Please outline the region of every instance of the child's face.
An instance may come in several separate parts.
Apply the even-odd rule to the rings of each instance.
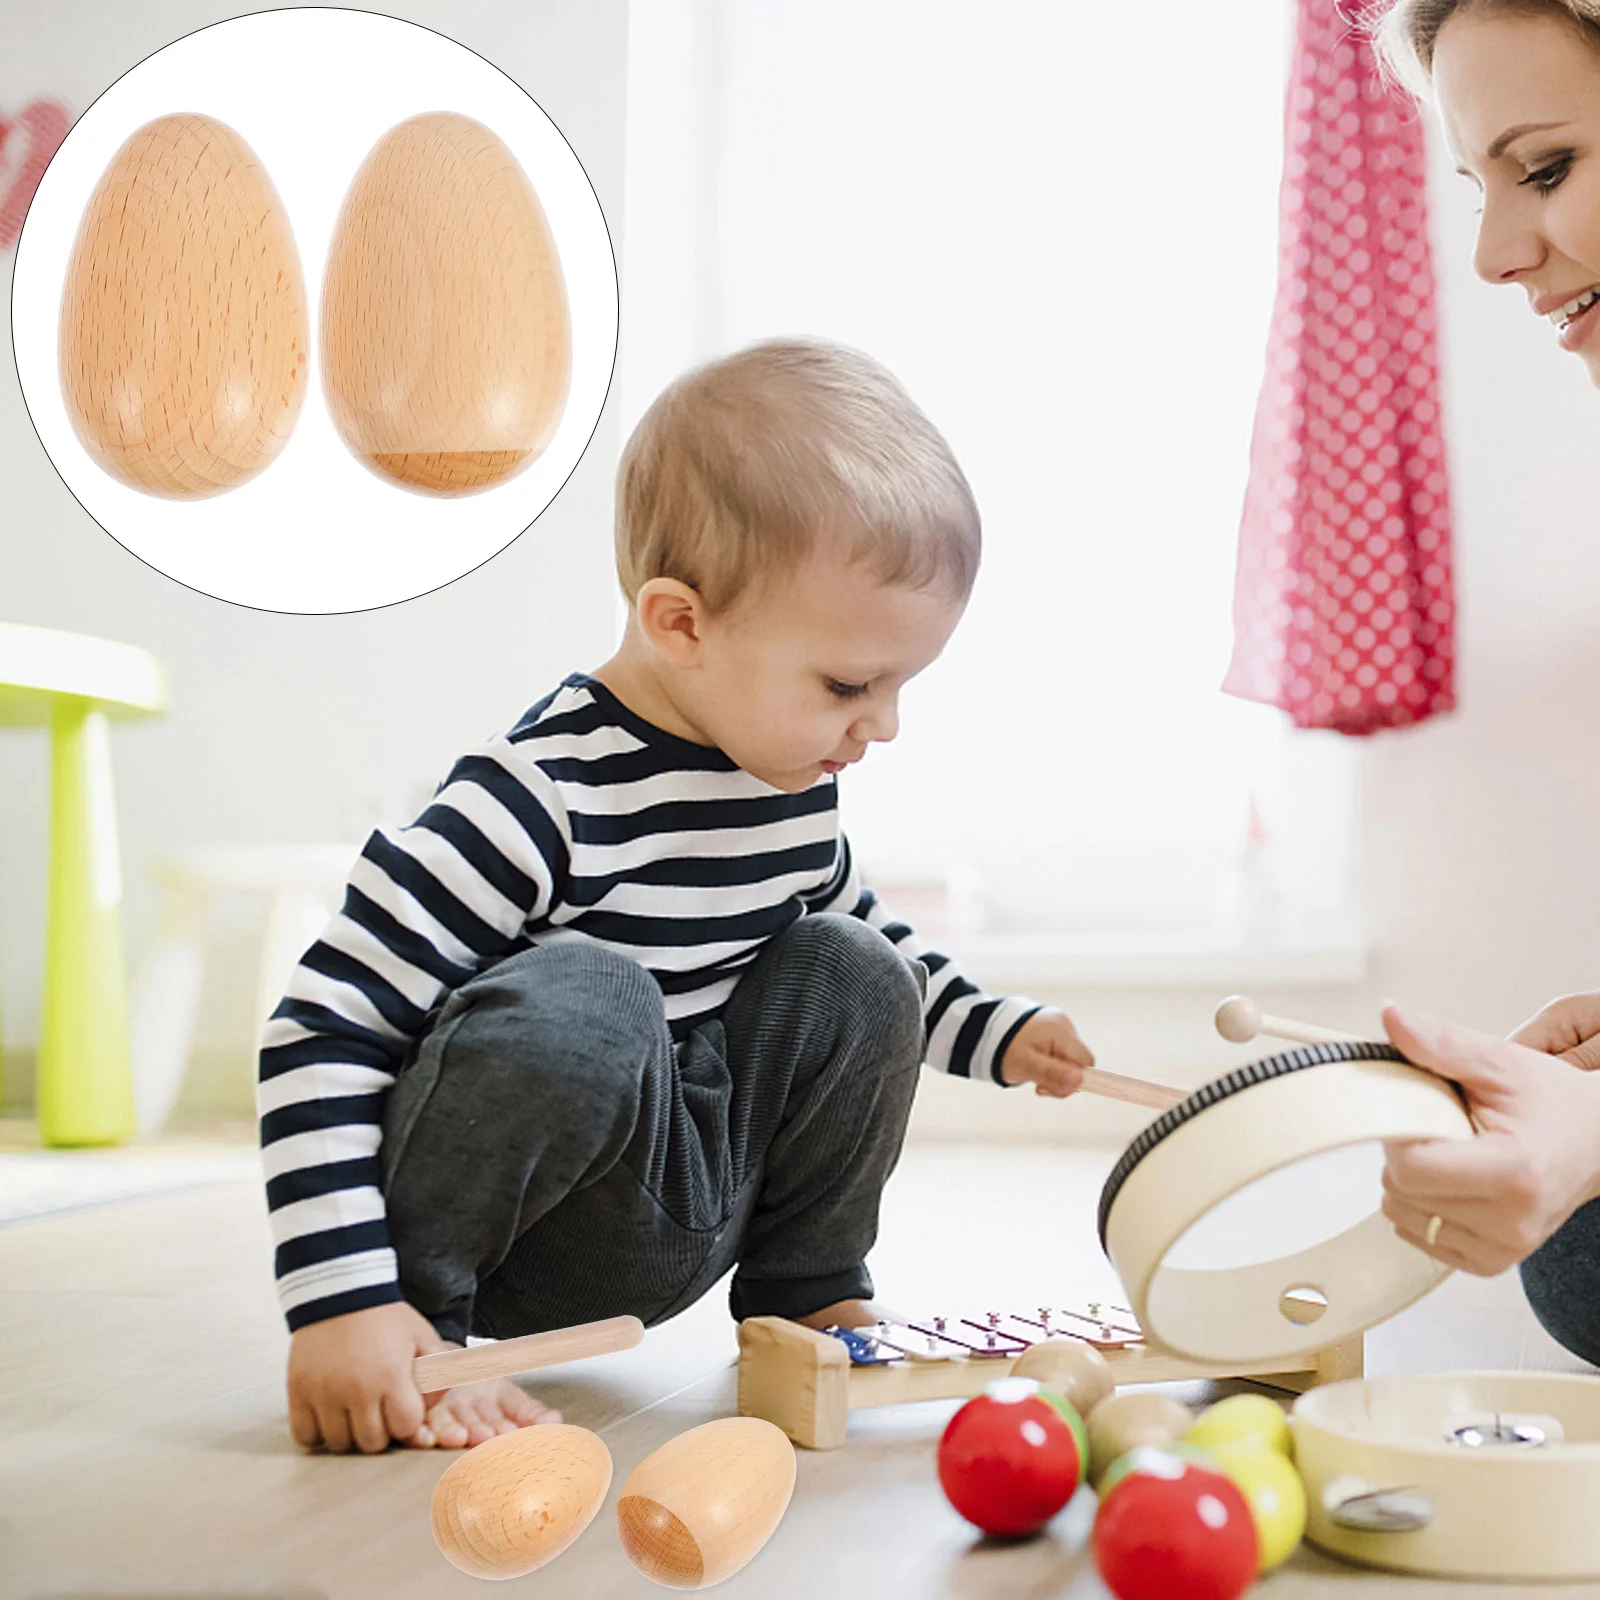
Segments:
[[[898,694],[903,685],[939,657],[966,604],[946,591],[885,584],[861,567],[820,549],[785,579],[736,602],[726,613],[704,621],[698,667],[685,685],[693,702],[684,706],[705,734],[744,769],[780,790],[796,792],[862,758],[871,742],[892,740],[898,731]]]
[[[1566,21],[1551,14],[1470,7],[1452,16],[1438,34],[1433,59],[1433,81],[1447,139],[1460,170],[1481,187],[1483,202],[1474,266],[1491,283],[1521,285],[1535,314],[1549,317],[1562,347],[1582,357],[1594,381],[1600,384],[1600,304],[1568,315],[1571,302],[1600,284],[1600,54]]]

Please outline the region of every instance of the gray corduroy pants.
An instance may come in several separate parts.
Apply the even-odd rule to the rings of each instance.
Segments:
[[[599,946],[559,944],[526,950],[475,977],[449,996],[389,1092],[381,1151],[389,1229],[405,1298],[447,1338],[508,1337],[630,1312],[656,1324],[687,1308],[733,1267],[732,1316],[803,1315],[839,1299],[872,1294],[865,1258],[876,1238],[880,1194],[899,1156],[923,1048],[922,975],[876,929],[843,914],[804,916],[763,948],[720,1013],[674,1050],[656,981],[636,962]]]
[[[1600,1201],[1591,1201],[1580,1207],[1552,1237],[1521,1264],[1520,1275],[1530,1303],[1541,1324],[1558,1342],[1590,1364],[1600,1366]]]

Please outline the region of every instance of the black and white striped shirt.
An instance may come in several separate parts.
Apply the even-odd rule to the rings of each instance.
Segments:
[[[407,828],[374,832],[351,872],[342,909],[300,963],[263,1036],[258,1101],[280,1296],[291,1328],[401,1298],[385,1221],[378,1155],[385,1098],[411,1047],[450,992],[487,967],[533,945],[582,939],[638,960],[658,982],[674,1039],[719,1011],[764,943],[807,912],[846,911],[875,927],[928,968],[926,1061],[938,1070],[996,1082],[1004,1045],[1036,1007],[1029,1001],[986,997],[944,956],[921,945],[862,882],[838,820],[836,781],[830,776],[798,794],[782,792],[742,770],[720,750],[686,741],[637,717],[597,680],[574,673],[500,738],[460,760],[421,816]]]

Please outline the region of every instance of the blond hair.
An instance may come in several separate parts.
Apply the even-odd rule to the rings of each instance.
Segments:
[[[618,467],[616,530],[618,579],[630,603],[647,580],[669,576],[693,587],[713,612],[722,612],[747,591],[794,568],[825,537],[885,583],[947,588],[960,599],[970,592],[980,559],[982,525],[971,490],[944,438],[886,369],[857,350],[815,340],[773,340],[704,365],[679,378],[656,399],[634,430]]]
[[[1434,52],[1439,31],[1454,14],[1470,9],[1552,13],[1571,20],[1590,44],[1600,49],[1600,0],[1382,0],[1364,13],[1362,23],[1372,36],[1375,52],[1387,77],[1425,99],[1430,89]]]

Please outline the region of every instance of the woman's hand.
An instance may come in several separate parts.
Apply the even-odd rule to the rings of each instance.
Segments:
[[[1485,1277],[1505,1271],[1536,1250],[1579,1206],[1600,1194],[1600,1076],[1578,1071],[1569,1062],[1516,1041],[1496,1038],[1421,1015],[1407,1015],[1391,1004],[1382,1015],[1391,1041],[1414,1063],[1462,1086],[1479,1133],[1474,1138],[1388,1141],[1383,1210],[1401,1237],[1447,1265]],[[1441,1219],[1429,1241],[1429,1223]]]
[[[1083,1069],[1094,1066],[1094,1056],[1080,1038],[1071,1020],[1059,1009],[1046,1007],[1030,1016],[1007,1045],[1000,1064],[1001,1080],[1010,1086],[1032,1081],[1037,1094],[1063,1098],[1079,1090],[1083,1080]]]
[[[1563,996],[1552,1001],[1509,1036],[1514,1042],[1561,1058],[1588,1072],[1600,1066],[1600,991]]]

